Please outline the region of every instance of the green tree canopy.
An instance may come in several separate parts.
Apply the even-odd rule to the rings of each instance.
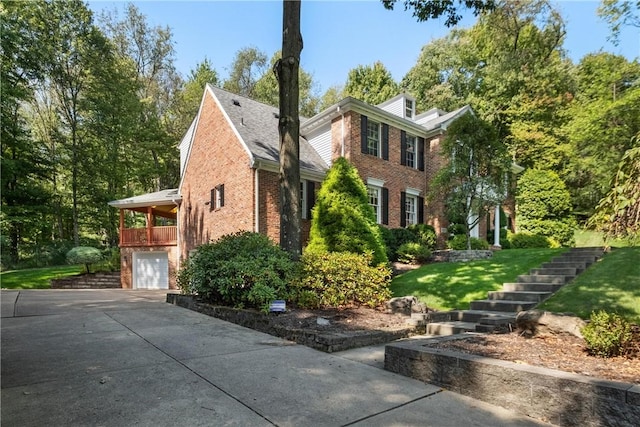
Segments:
[[[357,171],[346,158],[341,157],[336,159],[327,174],[317,195],[316,203],[312,215],[312,222],[309,242],[305,251],[311,253],[342,252],[365,253],[369,252],[373,253],[372,264],[376,265],[387,262],[386,252],[380,232],[376,223],[375,214],[368,201],[367,190]]]
[[[348,77],[344,90],[344,96],[349,96],[363,101],[369,104],[376,105],[388,100],[399,94],[400,90],[398,83],[395,82],[391,74],[385,66],[379,60],[370,66],[359,66],[349,71]]]

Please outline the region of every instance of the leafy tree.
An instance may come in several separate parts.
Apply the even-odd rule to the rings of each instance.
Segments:
[[[143,107],[137,128],[138,136],[134,157],[146,160],[137,165],[137,177],[144,191],[156,191],[177,186],[179,178],[179,161],[174,153],[176,141],[182,138],[183,131],[172,135],[171,131],[178,130],[176,126],[172,126],[173,117],[171,113],[174,98],[182,84],[182,80],[176,70],[174,65],[175,53],[171,30],[167,27],[153,27],[148,24],[146,18],[133,3],[126,6],[126,15],[121,19],[116,11],[103,13],[100,18],[102,29],[112,42],[121,58],[129,58],[134,64],[139,99],[143,102]]]
[[[260,78],[256,83],[254,87],[254,99],[273,106],[278,106],[279,98],[278,83],[275,74],[271,71],[282,56],[280,50],[272,56],[271,65]],[[315,84],[312,75],[306,72],[300,66],[299,70],[300,114],[305,117],[311,117],[318,113],[318,98],[314,93]]]
[[[37,221],[45,213],[50,195],[44,183],[51,167],[41,146],[31,133],[22,106],[34,97],[34,91],[30,81],[39,77],[42,72],[41,64],[43,53],[37,46],[42,38],[41,26],[36,3],[1,1],[0,6],[0,34],[2,59],[0,65],[0,81],[2,82],[0,119],[1,139],[1,160],[2,234],[4,238],[8,238],[8,263],[15,265],[19,260],[19,254],[25,239],[33,235],[38,228]]]
[[[482,213],[504,201],[506,192],[505,188],[509,164],[506,146],[498,139],[496,131],[491,125],[468,112],[453,122],[447,129],[447,134],[442,143],[442,155],[450,161],[442,168],[433,180],[431,198],[439,197],[441,193],[445,193],[445,204],[449,218],[461,218],[465,229],[467,248],[471,250],[471,240],[470,231],[479,221]]]
[[[559,13],[548,1],[529,0],[520,2],[499,1],[492,12],[482,14],[476,24],[468,30],[454,30],[449,35],[424,47],[416,65],[409,72],[402,81],[403,88],[416,95],[418,106],[422,109],[436,107],[450,110],[466,104],[472,105],[478,115],[495,126],[501,139],[507,143],[516,162],[524,167],[551,166],[559,170],[567,159],[566,141],[560,130],[568,117],[562,113],[571,100],[573,91],[572,65],[562,48],[565,32],[564,23]]]
[[[627,25],[640,28],[640,1],[622,0],[602,0],[599,8],[598,9],[598,15],[606,21],[609,26],[611,33],[611,38],[616,45],[619,43],[621,27]]]
[[[322,111],[337,103],[344,98],[343,92],[343,88],[339,86],[335,85],[328,88],[326,92],[321,96],[319,103],[319,111]]]
[[[588,225],[593,226],[605,232],[606,238],[621,238],[636,242],[640,239],[640,132],[634,138],[634,147],[626,151],[620,162],[618,170],[613,179],[611,189],[598,205],[594,214],[589,220]]]
[[[523,173],[518,182],[516,201],[518,216],[517,228],[519,232],[525,232],[545,236],[552,239],[562,246],[570,246],[573,242],[573,236],[576,224],[572,214],[570,195],[565,185],[557,174],[551,170],[529,169]]]
[[[228,79],[223,82],[223,88],[231,92],[251,98],[255,98],[255,87],[259,79],[264,75],[268,68],[267,55],[255,47],[247,47],[238,51],[235,56]]]
[[[219,79],[218,74],[209,60],[206,57],[202,62],[197,64],[195,68],[191,70],[189,77],[180,91],[176,95],[172,109],[176,118],[173,124],[174,128],[171,133],[176,135],[185,133],[197,114],[206,84],[209,83],[215,86],[219,86]]]
[[[578,65],[576,74],[578,85],[575,98],[567,112],[570,119],[563,129],[569,142],[568,159],[561,176],[565,181],[572,195],[572,201],[576,212],[587,215],[592,214],[595,206],[610,189],[611,177],[615,174],[623,154],[632,147],[634,135],[640,131],[640,64],[636,61],[632,62],[621,56],[602,52],[585,56]]]
[[[312,253],[341,252],[364,253],[373,252],[372,265],[388,262],[386,252],[380,231],[376,223],[375,214],[368,201],[366,186],[359,176],[357,171],[346,158],[341,157],[336,160],[329,170],[317,195],[316,204],[313,210],[309,242],[305,252]]]
[[[441,0],[431,1],[409,0],[404,0],[405,10],[413,9],[413,15],[419,22],[438,18],[443,15],[447,18],[445,24],[448,28],[455,25],[462,19],[458,9],[465,7],[471,9],[476,16],[481,12],[490,10],[494,8],[494,0]],[[381,0],[385,8],[392,10],[397,0]]]
[[[400,91],[399,86],[393,79],[392,75],[380,61],[376,61],[372,66],[359,66],[349,71],[347,80],[344,90],[344,95],[352,97],[373,105],[379,104],[397,95]]]

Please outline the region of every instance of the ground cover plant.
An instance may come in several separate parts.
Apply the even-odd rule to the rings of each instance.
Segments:
[[[521,274],[527,274],[530,269],[538,267],[543,263],[567,250],[563,248],[556,249],[540,248],[538,249],[512,249],[495,252],[491,259],[466,262],[428,264],[394,278],[390,286],[394,296],[400,296],[413,295],[430,308],[438,310],[469,309],[469,303],[474,300],[485,299],[488,291],[500,290],[503,283],[516,281],[517,276]]]
[[[633,323],[640,324],[640,289],[638,285],[640,281],[640,247],[629,247],[625,248],[615,248],[596,264],[588,269],[566,286],[562,288],[537,308],[544,310],[556,312],[570,312],[584,319],[588,319],[593,311],[604,310],[612,313],[616,313]]]
[[[49,289],[51,279],[56,279],[79,274],[83,272],[84,268],[82,265],[67,265],[61,266],[19,270],[0,272],[0,286],[4,289]]]

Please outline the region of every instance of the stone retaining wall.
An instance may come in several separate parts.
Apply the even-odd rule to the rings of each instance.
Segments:
[[[50,285],[52,289],[104,289],[121,288],[120,272],[116,272],[108,273],[105,272],[101,273],[95,273],[83,274],[75,276],[71,276],[59,279],[52,279]]]
[[[385,369],[429,383],[557,425],[564,426],[640,426],[640,385],[602,380],[566,372],[433,348],[425,346],[425,341],[391,343],[385,347]]]
[[[279,325],[273,325],[269,318],[278,314],[266,314],[249,310],[244,310],[202,303],[192,296],[177,294],[167,294],[167,302],[182,307],[262,332],[288,340],[322,351],[329,353],[367,346],[385,343],[413,335],[415,328],[411,327],[393,332],[383,331],[353,331],[346,333],[337,333],[292,329]]]
[[[444,262],[465,262],[475,260],[487,259],[493,257],[493,252],[490,250],[440,250],[432,252],[432,257],[435,261]]]

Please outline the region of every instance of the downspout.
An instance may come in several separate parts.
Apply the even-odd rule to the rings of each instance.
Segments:
[[[259,212],[260,214],[259,207],[259,169],[256,167],[254,170],[254,231],[259,234]]]
[[[341,108],[339,105],[337,108],[337,112],[341,113],[341,151],[341,157],[345,157],[345,145],[344,126],[344,113],[342,113],[341,112]]]

